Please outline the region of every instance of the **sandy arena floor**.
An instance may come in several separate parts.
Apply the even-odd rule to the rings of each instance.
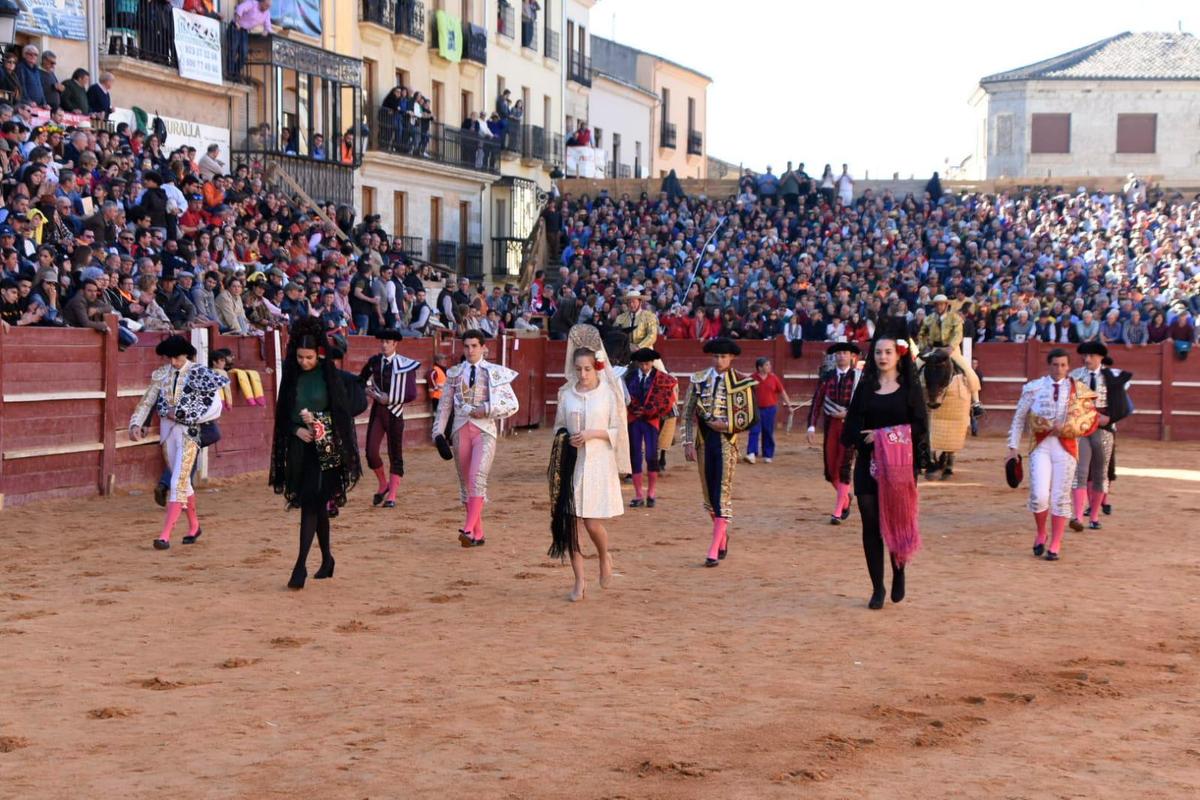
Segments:
[[[820,480],[819,454],[792,435],[773,465],[739,465],[730,557],[718,570],[701,569],[708,533],[696,476],[677,453],[655,510],[633,510],[610,526],[619,578],[609,591],[591,581],[585,603],[569,605],[570,569],[547,559],[546,433],[525,432],[500,444],[485,548],[463,551],[453,537],[460,516],[449,468],[428,448],[410,451],[402,511],[370,509],[371,482],[361,485],[333,529],[338,576],[295,593],[284,589],[294,555],[298,514],[284,514],[260,476],[210,487],[199,495],[206,534],[198,545],[156,552],[149,546],[162,517],[148,494],[6,510],[0,522],[0,798],[15,798],[914,798],[1193,798],[1200,792],[1200,446],[1123,441],[1114,514],[1100,533],[1069,534],[1059,564],[1033,559],[1025,492],[1003,489],[999,440],[973,441],[953,483],[922,484],[924,550],[910,569],[908,600],[871,613],[857,516],[840,528],[825,524],[831,494]]]

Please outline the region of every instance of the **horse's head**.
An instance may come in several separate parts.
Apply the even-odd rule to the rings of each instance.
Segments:
[[[629,363],[630,348],[630,339],[628,333],[622,330],[611,330],[604,334],[604,346],[612,363],[617,366],[623,366]]]
[[[921,356],[924,363],[921,372],[924,387],[927,407],[931,409],[936,409],[940,407],[953,377],[953,365],[946,352],[935,350]]]

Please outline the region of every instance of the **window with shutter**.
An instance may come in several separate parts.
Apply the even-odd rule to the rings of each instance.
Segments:
[[[1117,115],[1117,153],[1138,154],[1152,154],[1156,152],[1156,114],[1131,113]]]
[[[1035,114],[1031,118],[1031,145],[1030,152],[1034,154],[1064,154],[1070,152],[1070,114],[1050,113]]]

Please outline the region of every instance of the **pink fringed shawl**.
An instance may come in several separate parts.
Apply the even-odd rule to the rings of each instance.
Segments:
[[[877,482],[881,533],[888,549],[898,564],[902,566],[912,559],[921,546],[918,522],[919,504],[914,470],[912,433],[909,424],[877,429],[874,437],[871,473]]]

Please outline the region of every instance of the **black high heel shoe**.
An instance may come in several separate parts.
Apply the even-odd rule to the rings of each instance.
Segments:
[[[872,610],[879,610],[883,608],[886,595],[885,589],[882,587],[873,592],[868,604],[868,608]]]
[[[321,565],[317,572],[313,575],[314,579],[324,579],[333,577],[335,565],[335,561],[331,555],[328,561],[323,560]]]
[[[304,587],[307,576],[306,570],[302,565],[294,568],[291,578],[287,584],[288,588],[298,590]]]

